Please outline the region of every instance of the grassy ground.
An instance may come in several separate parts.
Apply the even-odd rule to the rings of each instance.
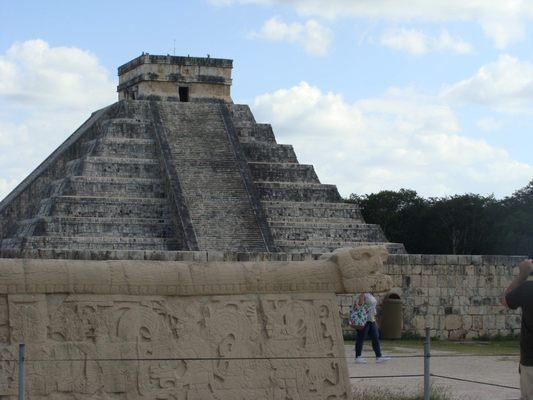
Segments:
[[[390,391],[385,389],[377,388],[373,388],[371,389],[359,389],[361,390],[354,389],[354,400],[423,400],[423,393],[412,395]],[[430,400],[454,400],[454,398],[449,394],[445,388],[436,387],[431,390],[430,396]]]
[[[431,349],[438,351],[451,351],[463,354],[472,355],[484,355],[488,354],[501,355],[519,355],[519,344],[518,340],[508,339],[507,340],[487,341],[455,341],[431,340]],[[384,340],[380,342],[384,353],[390,354],[401,353],[402,349],[409,350],[418,349],[423,352],[423,339],[411,339],[407,340]],[[348,345],[354,345],[354,341],[344,341]]]

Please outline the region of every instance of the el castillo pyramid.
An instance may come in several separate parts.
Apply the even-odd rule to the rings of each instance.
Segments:
[[[200,251],[323,253],[342,247],[370,244],[386,244],[390,252],[405,252],[402,245],[388,242],[379,226],[365,223],[357,207],[343,202],[335,185],[320,183],[312,165],[299,164],[292,146],[277,143],[270,125],[256,122],[248,106],[233,103],[230,97],[232,60],[224,59],[166,56],[144,54],[119,67],[119,101],[96,112],[0,203],[0,253],[1,257],[105,259],[128,259],[169,252]]]

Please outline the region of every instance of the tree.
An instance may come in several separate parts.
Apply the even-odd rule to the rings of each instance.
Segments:
[[[424,216],[427,210],[428,203],[413,190],[402,189],[397,192],[393,191],[384,191],[374,194],[359,196],[352,194],[348,201],[356,203],[360,206],[362,215],[366,222],[380,225],[389,241],[403,243],[409,253],[419,252],[419,243],[422,241],[424,233]]]
[[[500,201],[491,196],[468,194],[426,199],[422,198],[413,190],[386,191],[362,196],[352,194],[347,201],[359,204],[363,216],[366,222],[380,225],[389,241],[403,243],[409,253],[438,254],[516,254],[520,252],[533,253],[532,243],[533,233],[533,182],[525,188],[518,191],[510,198]]]
[[[431,199],[426,221],[428,225],[426,235],[427,246],[423,250],[427,252],[439,254],[482,254],[489,250],[494,241],[494,233],[493,229],[495,221],[490,218],[491,208],[495,206],[496,201],[492,196],[486,197],[473,194],[465,194]]]
[[[527,186],[517,191],[511,196],[506,198],[501,201],[500,208],[497,218],[495,229],[497,233],[497,241],[495,244],[495,251],[499,254],[533,255],[533,179]]]

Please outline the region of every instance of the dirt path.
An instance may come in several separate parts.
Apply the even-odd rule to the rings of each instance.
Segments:
[[[461,355],[461,357],[431,357],[431,373],[446,376],[504,385],[519,388],[518,357],[496,356],[481,356]],[[350,377],[365,376],[418,374],[423,374],[423,358],[395,357],[386,363],[376,364],[371,348],[370,343],[366,342],[363,354],[367,360],[367,364],[355,364],[353,346],[345,346]],[[515,389],[509,389],[432,377],[432,385],[443,388],[454,398],[464,400],[514,400],[520,398],[520,391]],[[380,387],[409,394],[420,393],[423,386],[423,377],[414,378],[393,378],[351,379],[352,386],[362,388]],[[422,350],[401,347],[393,349],[393,354],[404,356],[423,355]],[[460,353],[441,351],[433,351],[432,355],[459,355]]]

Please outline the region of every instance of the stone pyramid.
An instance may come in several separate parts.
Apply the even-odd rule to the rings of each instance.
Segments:
[[[233,104],[230,95],[232,60],[207,58],[143,55],[119,67],[119,101],[96,112],[0,203],[0,253],[2,257],[107,259],[112,258],[138,258],[139,254],[190,251],[321,253],[342,247],[373,243],[387,245],[391,252],[405,252],[402,245],[388,242],[379,226],[365,223],[357,207],[343,202],[335,185],[321,184],[312,166],[299,163],[292,146],[277,143],[270,125],[256,122],[248,106]]]

